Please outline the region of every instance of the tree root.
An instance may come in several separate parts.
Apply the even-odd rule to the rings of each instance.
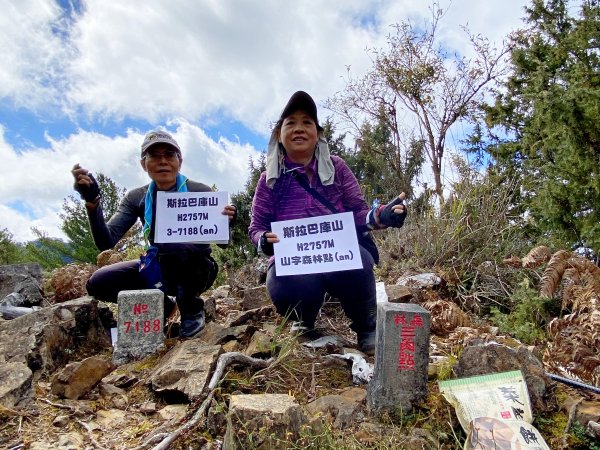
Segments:
[[[163,439],[151,449],[154,450],[167,450],[173,442],[193,428],[200,422],[213,399],[215,390],[225,371],[228,366],[235,363],[245,365],[258,370],[266,368],[270,366],[274,359],[272,358],[265,360],[257,358],[253,358],[238,352],[229,352],[221,355],[217,362],[215,370],[205,390],[208,391],[205,398],[190,419],[171,433],[163,433],[152,436],[141,445],[132,450],[144,450],[153,444],[159,439]]]

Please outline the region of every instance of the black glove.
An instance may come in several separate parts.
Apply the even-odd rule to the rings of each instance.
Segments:
[[[230,227],[234,225],[236,223],[238,216],[238,211],[237,206],[233,205],[230,206],[232,206],[235,208],[234,215],[232,219],[230,220],[229,225]]]
[[[388,227],[392,227],[399,228],[403,226],[407,213],[406,206],[404,205],[404,209],[402,213],[397,213],[393,212],[393,207],[397,205],[403,204],[403,199],[396,197],[393,201],[388,204],[380,211],[379,216],[379,221],[384,225]]]
[[[95,202],[98,198],[100,196],[100,192],[99,187],[97,182],[91,173],[87,173],[88,177],[91,179],[91,183],[89,186],[82,184],[74,183],[74,188],[80,195],[82,199],[86,202]]]
[[[274,254],[274,250],[273,243],[269,243],[267,240],[266,233],[268,232],[264,232],[261,236],[259,243],[260,250],[266,255],[268,256],[272,256]]]

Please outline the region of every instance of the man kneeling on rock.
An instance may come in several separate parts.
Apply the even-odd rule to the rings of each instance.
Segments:
[[[93,239],[99,250],[111,249],[139,219],[143,226],[144,236],[151,247],[156,249],[161,275],[162,289],[165,293],[165,317],[169,317],[174,305],[166,295],[174,296],[181,315],[180,337],[192,337],[202,330],[205,324],[204,307],[200,294],[210,288],[217,275],[218,267],[211,255],[210,244],[184,243],[154,243],[154,232],[157,191],[178,192],[210,192],[211,188],[205,184],[190,180],[181,174],[182,154],[179,145],[171,135],[164,131],[152,131],[146,135],[141,147],[141,166],[151,179],[149,184],[129,191],[122,200],[115,214],[106,223],[100,202],[101,194],[98,184],[91,173],[77,164],[73,168],[74,188],[84,199]],[[151,287],[140,273],[140,260],[134,260],[104,266],[95,272],[88,281],[86,287],[89,295],[104,301],[116,302],[119,291],[143,289]],[[230,226],[236,215],[236,206],[226,205],[222,213],[228,216]]]

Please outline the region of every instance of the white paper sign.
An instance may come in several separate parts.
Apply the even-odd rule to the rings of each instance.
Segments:
[[[294,275],[340,271],[363,268],[360,254],[353,214],[349,212],[343,213],[277,222],[271,224],[272,231],[279,237],[280,242],[274,244],[274,252],[277,275]]]
[[[155,234],[154,242],[159,243],[229,243],[229,224],[227,215],[222,214],[224,208],[228,203],[228,193],[224,192],[171,192],[157,191]]]

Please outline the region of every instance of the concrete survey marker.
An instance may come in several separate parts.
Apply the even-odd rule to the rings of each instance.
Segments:
[[[164,293],[156,288],[146,290],[139,290],[121,291],[118,296],[118,311],[117,340],[114,346],[113,359],[114,364],[123,364],[149,355],[164,347],[165,336],[163,331],[164,319]]]
[[[430,330],[430,313],[419,305],[398,303],[378,303],[377,308],[376,350],[373,376],[368,387],[367,403],[371,411],[377,413],[383,410],[397,410],[407,414],[417,403],[426,397],[428,369]]]

